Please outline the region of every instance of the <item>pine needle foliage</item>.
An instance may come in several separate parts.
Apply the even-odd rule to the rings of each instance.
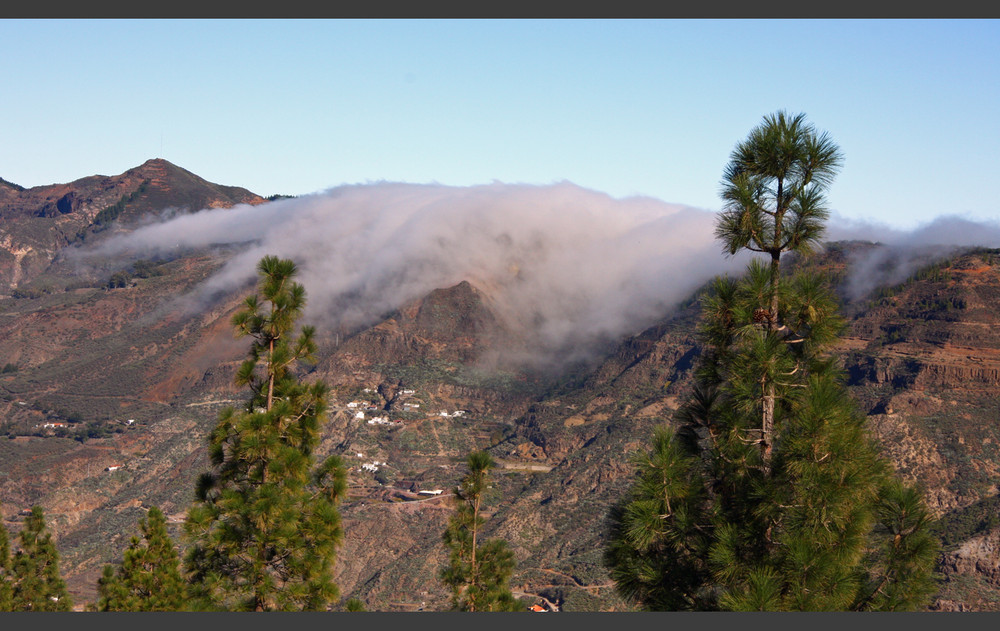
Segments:
[[[709,539],[700,535],[698,522],[705,499],[704,483],[695,461],[668,427],[662,426],[655,429],[650,451],[639,455],[635,462],[639,473],[630,494],[612,509],[613,531],[606,554],[610,561],[611,575],[617,586],[619,593],[631,601],[640,602],[654,610],[677,610],[698,609],[704,596],[698,593],[698,587],[706,581],[708,568],[703,559]]]
[[[510,591],[509,581],[516,564],[513,553],[501,539],[480,540],[485,520],[482,514],[489,485],[489,470],[495,463],[486,451],[474,451],[467,456],[468,472],[454,492],[460,502],[443,535],[444,544],[450,551],[449,563],[440,571],[440,580],[453,591],[452,606],[457,611],[519,611],[521,607]]]
[[[40,506],[34,506],[19,534],[19,549],[12,559],[12,610],[17,611],[71,611],[73,603],[66,589],[66,585],[60,574],[58,552],[45,522],[43,510]]]
[[[767,255],[769,266],[759,265],[749,271],[751,282],[760,299],[755,310],[755,321],[764,325],[769,332],[784,330],[779,313],[781,298],[779,285],[781,255],[787,252],[810,253],[821,237],[829,214],[825,206],[825,193],[842,164],[843,158],[839,148],[825,132],[819,132],[806,119],[804,114],[793,115],[781,111],[765,116],[762,123],[753,129],[745,140],[737,144],[725,169],[721,193],[725,206],[717,222],[715,233],[728,256],[746,250]],[[763,454],[765,467],[769,466],[773,444],[775,392],[776,385],[769,378],[762,378],[761,435],[759,447]]]
[[[9,534],[4,525],[0,522],[0,611],[11,611],[13,607],[13,588],[12,563]]]
[[[918,489],[900,482],[865,430],[864,419],[847,395],[841,368],[828,351],[845,325],[827,280],[813,274],[783,275],[778,264],[782,251],[805,251],[823,235],[822,193],[841,161],[838,148],[803,119],[780,113],[767,117],[735,151],[725,171],[723,193],[726,204],[716,232],[730,255],[744,248],[771,256],[770,262],[752,261],[742,279],[718,278],[704,302],[700,333],[703,345],[694,391],[672,420],[676,431],[663,427],[656,430],[650,450],[637,461],[637,477],[628,495],[609,513],[611,538],[605,556],[620,595],[651,610],[767,610],[834,611],[900,610],[921,608],[934,590],[931,574],[939,546],[929,532],[930,518]]]
[[[349,598],[344,605],[344,610],[348,612],[362,612],[366,611],[363,601],[357,598]]]
[[[151,507],[147,517],[139,521],[143,538],[133,537],[117,570],[112,565],[106,565],[98,582],[99,599],[96,607],[97,611],[179,611],[185,608],[186,585],[180,573],[178,552],[167,531],[165,517],[157,507]]]
[[[254,611],[325,610],[339,596],[332,575],[336,552],[343,538],[338,504],[346,491],[346,473],[338,456],[330,456],[317,464],[315,454],[326,415],[327,387],[321,382],[303,383],[294,371],[299,364],[312,360],[316,348],[313,327],[303,326],[296,336],[293,329],[305,305],[305,289],[293,280],[297,270],[293,261],[266,255],[258,264],[259,281],[257,293],[248,297],[232,321],[237,335],[252,338],[248,356],[236,373],[236,384],[247,387],[251,394],[244,410],[225,409],[209,438],[209,454],[213,467],[199,479],[196,501],[185,520],[185,534],[191,544],[185,562],[193,608]]]

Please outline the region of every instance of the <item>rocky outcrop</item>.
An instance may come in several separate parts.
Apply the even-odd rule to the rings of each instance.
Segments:
[[[956,575],[976,575],[1000,589],[1000,530],[993,530],[987,533],[972,538],[964,542],[953,552],[943,555],[939,568],[946,578],[950,578]]]
[[[989,364],[985,365],[974,363],[975,359],[969,358],[968,363],[940,364],[927,364],[921,366],[912,385],[919,389],[948,388],[989,388],[1000,387],[1000,365]]]

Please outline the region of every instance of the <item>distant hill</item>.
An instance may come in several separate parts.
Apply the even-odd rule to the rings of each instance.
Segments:
[[[117,176],[88,176],[69,183],[25,188],[0,180],[0,220],[3,226],[3,238],[0,242],[0,293],[14,289],[35,278],[47,268],[61,249],[72,243],[93,238],[116,223],[128,224],[147,214],[170,208],[192,212],[207,208],[231,207],[237,204],[258,204],[266,202],[263,198],[243,188],[214,184],[163,159],[152,159]]]

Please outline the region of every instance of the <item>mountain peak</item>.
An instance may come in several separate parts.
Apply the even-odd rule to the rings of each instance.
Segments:
[[[176,169],[181,168],[176,165],[163,158],[151,158],[142,163],[137,169],[165,169],[169,168]]]
[[[267,200],[244,188],[213,183],[162,158],[153,158],[121,174],[113,176],[90,175],[66,184],[55,184],[25,189],[0,180],[0,218],[3,222],[6,245],[0,246],[0,291],[26,283],[43,272],[54,259],[59,251],[83,235],[100,231],[113,222],[127,223],[168,208],[186,209],[192,212],[209,208],[227,208],[240,204],[261,204]],[[58,231],[51,228],[55,219],[59,225]]]

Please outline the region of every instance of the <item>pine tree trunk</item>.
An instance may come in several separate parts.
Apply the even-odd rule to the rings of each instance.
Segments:
[[[769,475],[772,452],[772,439],[774,420],[775,396],[775,388],[773,383],[768,383],[765,387],[765,394],[763,403],[761,449],[764,473]]]
[[[782,206],[783,186],[783,180],[779,177],[777,185],[776,207],[774,221],[774,237],[771,253],[770,297],[768,327],[768,334],[775,334],[779,327],[779,303],[778,288],[780,276],[780,263],[783,214],[785,210]],[[761,429],[761,453],[764,473],[769,475],[772,451],[772,436],[774,427],[775,387],[773,383],[766,383],[764,393]]]
[[[481,495],[477,494],[474,505],[472,528],[472,545],[470,570],[470,586],[475,586],[478,582],[478,576],[476,564],[477,539],[478,527],[478,516],[480,507]],[[468,600],[469,610],[473,612],[476,610],[475,605],[475,590],[469,590],[472,592]]]
[[[269,346],[269,351],[267,368],[268,374],[268,392],[266,408],[267,410],[271,409],[273,400],[274,382],[273,351],[274,353],[274,341],[270,339]]]

